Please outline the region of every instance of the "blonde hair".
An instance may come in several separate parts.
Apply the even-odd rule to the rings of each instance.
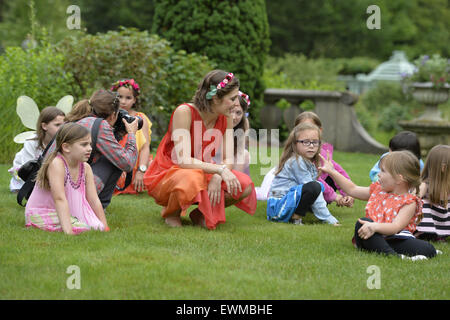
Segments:
[[[397,175],[401,175],[408,185],[408,189],[415,189],[416,193],[419,194],[419,187],[421,182],[420,175],[420,166],[419,161],[415,155],[411,152],[406,150],[400,151],[394,151],[389,153],[384,157],[380,161],[380,166],[383,166],[384,170],[391,174],[393,176]]]
[[[297,116],[295,120],[295,126],[296,126],[304,121],[308,119],[313,121],[314,124],[321,129],[322,127],[322,123],[320,119],[316,113],[309,111],[304,111]]]
[[[308,130],[317,130],[320,143],[317,152],[313,158],[312,161],[317,168],[321,162],[319,162],[320,158],[319,158],[321,143],[321,135],[320,128],[313,124],[309,123],[301,123],[294,127],[289,136],[285,144],[283,152],[281,156],[279,165],[275,175],[279,174],[282,170],[287,160],[294,156],[295,156],[297,160],[300,155],[297,152],[296,143],[298,133]]]
[[[38,172],[36,177],[36,181],[42,189],[46,190],[50,190],[50,186],[47,174],[49,166],[56,156],[57,156],[58,152],[62,152],[62,143],[72,144],[90,134],[90,132],[88,128],[76,123],[70,122],[62,125],[57,132],[55,140],[56,144],[55,150],[46,157],[41,167]]]
[[[429,199],[431,203],[447,207],[450,190],[450,145],[436,145],[429,151],[422,173],[422,180],[428,184],[428,189]]]

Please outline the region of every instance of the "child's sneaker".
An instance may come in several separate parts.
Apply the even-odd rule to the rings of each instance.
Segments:
[[[302,219],[292,219],[291,222],[292,223],[295,225],[305,225],[302,223]]]
[[[422,255],[418,255],[410,257],[408,257],[410,256],[400,255],[403,260],[409,260],[413,261],[424,260],[428,260],[428,258],[426,256]]]

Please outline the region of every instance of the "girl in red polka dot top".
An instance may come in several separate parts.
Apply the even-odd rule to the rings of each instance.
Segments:
[[[358,186],[337,172],[329,160],[321,157],[324,163],[320,169],[332,176],[347,194],[355,198],[368,201],[366,208],[366,214],[364,218],[358,219],[355,228],[354,243],[357,248],[373,252],[399,256],[403,258],[411,257],[415,260],[429,258],[436,255],[436,250],[430,243],[415,238],[413,234],[421,218],[422,206],[422,200],[415,194],[419,194],[420,178],[420,167],[418,158],[409,151],[393,151],[381,159],[380,166],[379,180],[368,187]]]

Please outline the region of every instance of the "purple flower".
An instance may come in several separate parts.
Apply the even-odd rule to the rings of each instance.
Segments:
[[[422,67],[426,62],[428,59],[429,61],[429,56],[428,55],[424,55],[421,63]]]

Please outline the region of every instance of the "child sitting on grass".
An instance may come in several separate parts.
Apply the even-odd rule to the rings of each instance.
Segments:
[[[317,167],[319,163],[319,159],[321,140],[321,133],[319,128],[313,124],[307,123],[301,123],[293,129],[288,138],[282,155],[269,191],[269,197],[267,201],[267,219],[271,221],[290,222],[295,224],[302,225],[302,218],[308,211],[312,211],[316,217],[324,222],[335,225],[339,225],[338,221],[329,211],[323,195],[323,184],[317,181],[318,175]]]
[[[413,236],[422,213],[422,203],[418,196],[409,191],[414,190],[418,194],[420,179],[419,161],[415,155],[408,151],[394,151],[382,158],[380,164],[379,180],[368,187],[357,186],[337,172],[328,158],[321,156],[324,163],[320,169],[333,177],[349,195],[361,200],[368,200],[365,217],[357,221],[355,228],[354,239],[356,247],[367,251],[380,253],[418,260],[430,258],[436,256],[436,250],[432,245],[425,241],[417,239]]]

